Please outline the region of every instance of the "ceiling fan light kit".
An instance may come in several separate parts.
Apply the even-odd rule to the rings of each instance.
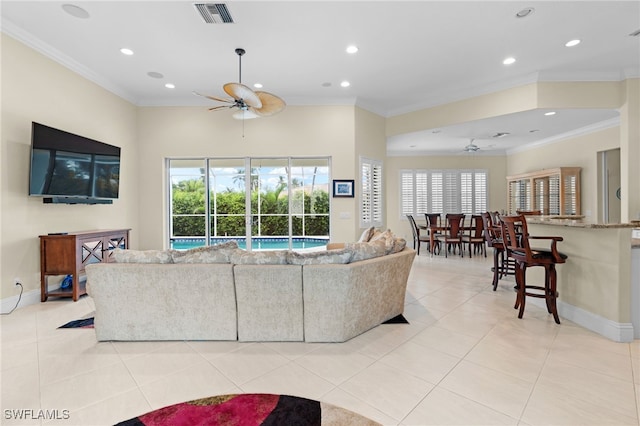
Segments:
[[[471,152],[476,152],[481,149],[480,148],[479,146],[474,144],[474,139],[471,139],[469,144],[464,147],[463,150],[464,152],[473,153]]]
[[[222,105],[209,108],[209,110],[231,109],[235,108],[238,110],[233,115],[234,118],[243,120],[274,115],[285,108],[286,104],[280,97],[264,91],[254,91],[242,83],[242,56],[247,52],[241,48],[237,48],[234,52],[238,55],[239,61],[239,81],[236,83],[226,83],[223,87],[224,92],[233,99],[228,99],[205,95],[194,92],[194,94],[205,97],[212,100],[225,103],[231,105]]]

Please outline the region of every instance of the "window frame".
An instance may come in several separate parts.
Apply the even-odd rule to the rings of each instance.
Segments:
[[[252,239],[258,237],[270,237],[261,235],[258,227],[258,235],[253,233],[253,220],[257,218],[258,225],[261,219],[284,215],[287,219],[288,235],[277,235],[278,238],[288,237],[290,249],[294,238],[329,238],[331,234],[331,206],[330,188],[332,165],[331,156],[281,156],[277,157],[191,157],[187,158],[173,157],[165,157],[166,229],[167,247],[172,247],[172,240],[183,237],[174,235],[174,219],[178,217],[202,217],[204,221],[203,235],[188,235],[183,238],[203,239],[205,246],[210,244],[212,239],[223,238],[214,230],[219,216],[242,216],[245,223],[245,234],[232,236],[245,239],[247,250],[252,250]],[[288,204],[286,213],[263,213],[259,210],[262,204],[258,203],[258,211],[253,211],[251,185],[245,186],[244,191],[245,203],[244,214],[220,214],[217,207],[217,195],[223,192],[214,185],[215,181],[211,176],[211,169],[217,160],[226,161],[237,161],[236,168],[243,169],[244,181],[251,182],[253,177],[252,172],[253,161],[284,161],[281,167],[286,172],[286,193]],[[173,178],[177,175],[172,172],[180,168],[172,167],[174,163],[189,162],[200,163],[186,169],[200,169],[199,173],[192,173],[184,176],[199,176],[202,180],[204,189],[203,212],[193,213],[175,213],[173,209]],[[306,193],[304,180],[307,175],[315,184],[317,176],[323,176],[326,182],[317,184],[317,190],[326,192],[327,212],[316,212],[313,202],[307,211],[305,205]],[[328,235],[307,234],[306,222],[326,216]],[[300,234],[292,235],[295,221],[302,230]],[[304,193],[299,203],[294,194],[300,190]],[[305,167],[314,167],[313,174],[305,173]],[[317,171],[326,167],[326,172]],[[300,180],[294,186],[295,179]],[[308,161],[312,165],[305,165]]]
[[[359,161],[360,182],[359,199],[359,220],[361,228],[376,227],[382,227],[384,220],[384,172],[383,161],[360,156]]]
[[[489,171],[485,169],[400,169],[399,174],[399,216],[405,220],[407,214],[417,216],[427,213],[439,213],[443,215],[450,213],[478,214],[487,211],[489,196]],[[470,189],[472,198],[464,198],[464,194],[468,194]],[[483,201],[477,197],[484,197]]]

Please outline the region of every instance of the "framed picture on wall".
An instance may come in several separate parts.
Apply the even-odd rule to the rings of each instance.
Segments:
[[[354,180],[333,180],[333,197],[354,197]]]

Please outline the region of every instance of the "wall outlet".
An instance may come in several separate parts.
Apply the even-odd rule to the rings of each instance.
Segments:
[[[21,285],[22,283],[22,281],[20,277],[15,277],[14,280],[14,285]]]

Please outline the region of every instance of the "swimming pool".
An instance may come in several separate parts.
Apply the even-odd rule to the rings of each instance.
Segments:
[[[252,250],[264,250],[289,249],[289,239],[284,237],[252,237]],[[318,237],[294,237],[292,240],[292,249],[305,249],[324,246],[329,242],[328,237],[324,238]],[[204,238],[175,238],[170,241],[170,248],[178,250],[184,250],[204,246],[206,241]],[[246,240],[237,238],[210,238],[210,244],[212,245],[234,240],[238,243],[239,248],[246,249]]]

